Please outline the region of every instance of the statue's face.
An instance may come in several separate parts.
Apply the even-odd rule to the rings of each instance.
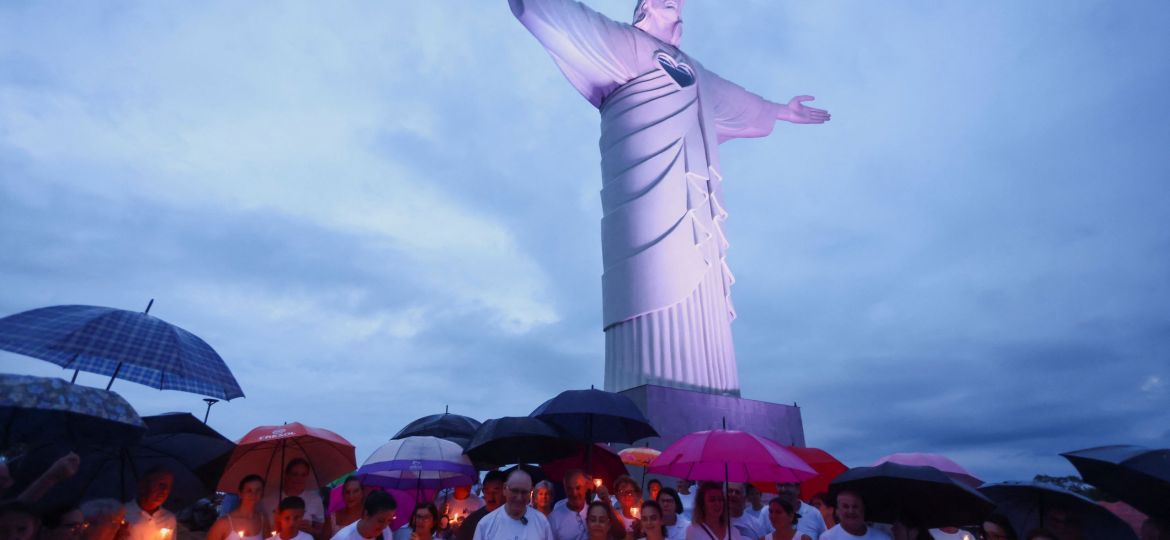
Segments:
[[[651,25],[658,28],[670,29],[670,36],[658,36],[677,45],[681,37],[682,27],[681,13],[686,0],[644,0],[644,6],[647,22],[651,22]]]

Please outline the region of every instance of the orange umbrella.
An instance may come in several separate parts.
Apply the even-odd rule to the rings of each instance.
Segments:
[[[621,450],[618,454],[624,464],[642,467],[646,467],[657,457],[662,453],[660,451],[646,447],[632,447]]]

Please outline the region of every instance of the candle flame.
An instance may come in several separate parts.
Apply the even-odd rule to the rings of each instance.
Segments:
[[[598,478],[597,478],[593,480],[593,482],[595,487],[600,487],[602,483],[602,480]]]
[[[171,529],[167,528],[163,527],[165,528],[160,528],[159,531],[160,537],[164,538],[168,537],[171,532]]]

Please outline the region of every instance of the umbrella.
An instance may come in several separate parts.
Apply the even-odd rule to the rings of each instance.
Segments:
[[[818,494],[828,492],[831,481],[843,472],[847,471],[848,467],[824,450],[816,448],[786,446],[785,448],[794,454],[811,467],[818,475],[800,484],[800,498],[805,501]]]
[[[481,425],[479,421],[469,417],[446,412],[420,418],[411,422],[394,435],[391,439],[401,439],[413,436],[431,436],[445,439],[466,447],[470,440]]]
[[[656,458],[662,453],[656,449],[645,447],[631,447],[619,451],[618,454],[624,464],[646,468]]]
[[[1107,509],[1087,498],[1052,485],[1034,482],[1028,483],[1008,482],[981,486],[978,490],[996,503],[996,511],[1009,519],[1017,531],[1027,531],[1043,525],[1045,514],[1057,509],[1066,510],[1079,519],[1084,540],[1137,540],[1134,531],[1122,520]]]
[[[0,318],[0,349],[41,359],[76,371],[84,371],[111,376],[110,385],[118,377],[155,388],[184,391],[226,400],[244,396],[243,392],[220,356],[203,340],[183,329],[151,316],[147,312],[141,313],[96,306],[64,305],[36,309]]]
[[[19,445],[32,447],[53,443],[76,447],[87,444],[104,445],[125,445],[137,441],[146,430],[146,425],[132,407],[116,392],[71,384],[61,379],[8,374],[0,374],[0,449],[8,449]]]
[[[562,437],[554,428],[542,420],[531,417],[504,417],[485,421],[476,432],[466,447],[466,455],[481,468],[493,468],[500,465],[515,463],[536,463],[545,462],[572,455],[580,445],[573,441]]]
[[[174,484],[165,506],[172,510],[179,510],[213,494],[235,444],[207,426],[189,413],[171,413],[143,418],[148,428],[141,440],[132,445],[100,447],[81,452],[81,466],[78,473],[48,495],[51,502],[68,503],[83,499],[109,497],[124,501],[134,498],[138,480],[149,470],[161,467],[174,474]]]
[[[563,479],[566,473],[572,469],[580,469],[586,472],[591,478],[600,479],[608,486],[612,486],[613,480],[622,475],[628,475],[628,471],[620,457],[606,446],[596,444],[590,449],[581,448],[571,456],[543,463],[541,467],[550,479]]]
[[[459,445],[437,437],[418,436],[390,441],[373,452],[355,474],[361,478],[364,485],[372,485],[395,489],[433,490],[449,487],[470,485],[478,481],[478,473]]]
[[[692,433],[684,436],[668,447],[650,464],[649,473],[701,481],[740,482],[801,482],[817,475],[815,470],[787,449],[775,442],[746,432],[727,430],[712,430]]]
[[[1170,519],[1170,449],[1151,449],[1138,446],[1119,445],[1094,448],[1061,454],[1073,464],[1087,482],[1119,498],[1147,515]]]
[[[588,444],[606,442],[631,444],[640,439],[659,436],[646,417],[628,397],[620,394],[591,389],[564,391],[536,408],[529,416],[539,418],[556,426],[566,435]]]
[[[342,437],[328,430],[307,426],[295,422],[277,426],[260,426],[251,430],[237,442],[226,469],[218,484],[218,490],[226,492],[236,492],[239,481],[249,474],[258,474],[266,479],[266,491],[278,493],[283,482],[284,467],[291,461],[298,458],[306,460],[318,487],[356,468],[356,459],[354,446]]]
[[[885,523],[903,523],[913,527],[933,528],[979,524],[994,510],[994,503],[973,488],[955,481],[945,473],[933,467],[904,465],[892,462],[887,462],[876,466],[853,468],[837,477],[830,485],[834,494],[848,488],[859,492],[864,500],[866,520]]]
[[[930,453],[895,453],[878,459],[872,466],[876,466],[886,462],[891,462],[905,465],[933,467],[943,472],[955,480],[974,488],[981,486],[984,482],[972,474],[957,463],[943,455]]]

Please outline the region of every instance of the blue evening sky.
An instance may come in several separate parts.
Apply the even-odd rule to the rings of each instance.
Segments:
[[[500,0],[354,2],[16,1],[0,4],[0,315],[54,304],[93,304],[140,310],[155,297],[152,313],[204,337],[227,361],[249,397],[214,407],[210,424],[233,439],[256,425],[296,421],[333,429],[357,444],[359,462],[409,420],[444,409],[481,418],[524,414],[560,390],[601,384],[598,118]],[[722,147],[738,320],[734,325],[744,396],[802,406],[807,441],[859,466],[896,451],[943,452],[988,481],[1073,472],[1056,453],[1103,444],[1170,445],[1170,48],[1170,3],[1155,0],[889,1],[691,0],[682,47],[714,71],[776,101],[811,93],[835,118],[825,126],[780,125],[769,139],[734,141]],[[203,410],[201,397],[120,382],[114,386],[144,414]],[[67,376],[44,362],[0,352],[1,370]],[[592,7],[627,21],[633,0],[589,0]]]

